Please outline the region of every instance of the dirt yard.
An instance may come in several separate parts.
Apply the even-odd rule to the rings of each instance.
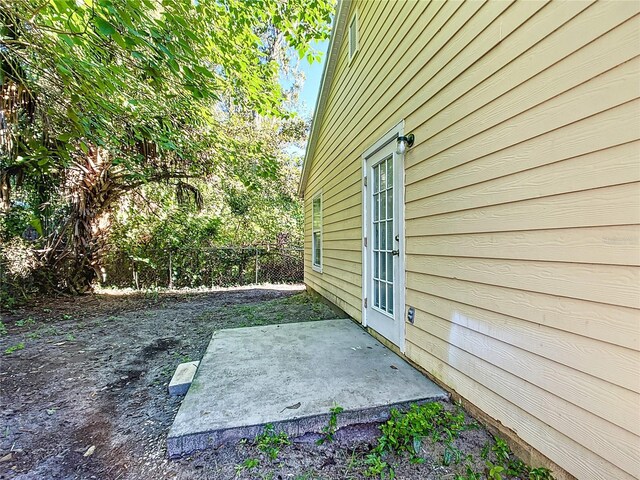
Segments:
[[[112,292],[78,298],[41,299],[26,308],[4,314],[0,331],[0,478],[5,479],[254,479],[334,479],[365,478],[365,460],[379,432],[375,425],[337,436],[336,441],[318,445],[311,441],[283,445],[274,461],[258,449],[253,439],[175,460],[166,459],[165,438],[182,398],[168,396],[167,386],[175,367],[182,362],[202,357],[214,329],[337,318],[327,306],[314,300],[298,287],[254,287],[184,294],[137,294]],[[431,452],[424,463],[416,464],[400,457],[394,460],[396,479],[473,478],[477,477],[457,477]],[[456,442],[459,451],[470,455],[468,462],[481,469],[485,462],[480,460],[481,450],[491,438],[483,429],[467,430]]]

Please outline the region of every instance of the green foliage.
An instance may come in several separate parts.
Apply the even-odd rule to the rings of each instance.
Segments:
[[[501,480],[504,478],[528,478],[531,480],[553,480],[550,470],[542,467],[532,468],[515,456],[505,440],[500,438],[496,437],[493,443],[489,443],[484,446],[481,452],[481,456],[485,461],[487,478],[494,480]],[[492,460],[488,459],[492,453]]]
[[[3,133],[0,137],[0,236],[17,239],[27,231],[42,265],[29,268],[42,274],[31,285],[83,292],[96,277],[110,225],[110,216],[123,197],[152,182],[177,191],[180,202],[202,207],[202,199],[194,183],[231,178],[230,184],[211,186],[221,194],[229,194],[229,204],[237,216],[251,215],[257,230],[273,227],[279,209],[264,207],[262,219],[251,209],[264,190],[280,196],[282,188],[264,189],[264,182],[278,179],[280,139],[305,136],[306,123],[292,117],[279,79],[290,71],[292,57],[317,59],[309,44],[328,37],[333,0],[192,1],[156,2],[133,0],[127,2],[58,0],[36,3],[30,0],[6,1],[0,11],[0,75],[2,82]],[[220,236],[220,212],[165,223],[169,229],[152,232],[173,245],[190,237],[172,227],[183,225],[204,236]],[[277,203],[295,216],[302,217],[298,203],[282,195]]]
[[[482,477],[480,473],[474,471],[471,465],[467,464],[465,472],[462,474],[456,474],[455,476],[455,480],[482,480]]]
[[[86,151],[91,144],[108,146],[116,154],[114,159],[128,168],[140,160],[126,151],[136,140],[147,139],[164,151],[188,153],[191,149],[182,132],[190,126],[200,126],[214,119],[208,104],[229,95],[228,108],[235,105],[263,114],[285,115],[280,105],[284,97],[278,83],[278,71],[290,48],[301,56],[316,57],[309,49],[310,41],[328,38],[328,21],[333,2],[321,0],[310,2],[265,0],[253,3],[240,0],[191,2],[184,0],[159,4],[145,0],[132,0],[127,2],[58,0],[36,4],[27,0],[17,0],[3,6],[4,27],[2,34],[3,78],[23,85],[35,95],[46,93],[51,143],[38,142],[37,130],[22,139],[24,144],[19,161],[39,170],[51,167],[59,159],[70,158],[75,150]]]
[[[280,451],[283,446],[290,445],[291,443],[286,432],[282,432],[276,433],[273,424],[266,424],[263,433],[257,436],[256,439],[257,448],[262,452],[266,454],[271,461],[276,460]]]
[[[244,470],[252,470],[258,467],[260,462],[259,459],[255,458],[248,458],[243,461],[240,465],[236,465],[235,469],[238,473]]]
[[[533,468],[529,470],[529,480],[554,480],[550,470],[546,468],[542,467],[536,467],[538,468]]]
[[[423,441],[427,439],[433,442],[442,442],[444,446],[442,462],[445,466],[462,461],[462,453],[453,443],[463,430],[474,428],[474,424],[466,424],[463,411],[458,407],[455,412],[446,411],[441,403],[431,402],[420,405],[412,404],[408,412],[403,413],[393,408],[390,413],[390,419],[380,426],[381,435],[376,446],[366,460],[369,467],[365,473],[369,476],[380,476],[384,474],[393,475],[393,469],[382,459],[389,454],[409,454],[411,463],[421,463],[425,461],[421,456]]]
[[[33,318],[29,317],[25,319],[16,320],[15,324],[16,326],[21,327],[35,325],[36,321]]]
[[[327,442],[331,442],[334,440],[334,436],[337,429],[338,415],[344,411],[343,407],[336,405],[330,409],[330,414],[328,424],[323,427],[321,431],[322,437],[315,442],[319,445],[321,445]]]
[[[237,165],[227,165],[219,170],[221,174],[190,182],[199,192],[202,204],[200,208],[189,198],[179,201],[172,186],[157,185],[143,187],[125,197],[115,214],[106,263],[116,268],[108,270],[107,281],[117,280],[119,272],[127,271],[126,283],[131,281],[132,262],[137,263],[139,271],[150,270],[158,277],[158,272],[168,273],[170,260],[173,275],[172,284],[177,287],[211,285],[212,277],[223,276],[240,278],[247,267],[254,264],[255,251],[212,251],[219,247],[238,247],[263,244],[293,246],[302,244],[304,218],[301,201],[296,196],[298,166],[295,159],[281,152],[284,145],[293,139],[279,135],[281,121],[261,121],[261,127],[254,129],[254,134],[270,142],[263,152],[274,159],[272,174],[275,178],[263,178],[257,173],[255,160],[250,157],[239,159]],[[163,287],[169,284],[167,280],[158,280]],[[232,265],[239,269],[232,272]]]
[[[387,462],[384,461],[379,453],[374,452],[367,455],[365,461],[365,465],[367,465],[367,469],[365,472],[366,476],[383,478],[386,473],[391,471]]]
[[[7,356],[19,350],[21,350],[25,348],[25,344],[24,342],[20,342],[7,348],[4,352]]]
[[[0,321],[0,336],[8,335],[7,334],[8,332],[6,327],[3,321],[1,319]]]
[[[487,468],[487,478],[493,480],[503,480],[502,472],[506,471],[502,465],[496,465],[489,461],[486,462]]]
[[[390,419],[380,426],[381,435],[375,447],[365,458],[366,467],[365,476],[383,478],[393,478],[394,470],[387,458],[391,455],[408,454],[411,462],[416,463],[425,462],[421,455],[424,440],[440,444],[443,451],[441,461],[444,466],[459,465],[458,470],[454,475],[455,480],[480,480],[484,478],[492,480],[514,479],[553,480],[550,471],[544,468],[532,469],[514,455],[504,440],[497,438],[481,447],[480,456],[485,462],[485,467],[481,472],[474,469],[474,457],[463,453],[454,442],[464,431],[480,427],[476,422],[466,423],[464,412],[459,404],[454,411],[446,410],[441,403],[432,402],[421,405],[413,404],[407,412],[402,413],[395,409],[391,411]]]

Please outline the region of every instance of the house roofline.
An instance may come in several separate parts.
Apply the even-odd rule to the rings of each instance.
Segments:
[[[298,195],[304,199],[305,190],[311,166],[311,159],[315,151],[316,144],[318,140],[320,125],[326,106],[329,90],[337,65],[339,51],[343,40],[347,17],[350,8],[351,0],[338,0],[328,50],[328,55],[324,67],[319,91],[316,101],[311,127],[310,135],[307,144],[302,168],[302,172],[298,189]]]

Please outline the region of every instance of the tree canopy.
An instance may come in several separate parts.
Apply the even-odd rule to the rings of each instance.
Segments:
[[[65,264],[64,275],[72,270],[85,272],[69,289],[82,290],[93,279],[113,205],[123,194],[150,182],[171,183],[183,193],[199,195],[192,181],[220,172],[222,166],[241,175],[247,169],[227,167],[251,164],[250,171],[262,178],[275,177],[275,155],[266,138],[242,134],[266,116],[280,119],[280,129],[304,130],[304,123],[288,114],[280,79],[294,57],[315,60],[319,55],[309,47],[312,41],[328,38],[333,0],[0,0],[0,48],[2,95],[0,117],[0,204],[7,222],[19,191],[19,204],[30,206],[31,223],[43,242],[39,261],[46,266]]]

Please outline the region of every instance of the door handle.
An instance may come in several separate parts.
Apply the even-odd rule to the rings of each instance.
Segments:
[[[392,255],[397,256],[399,256],[399,250],[393,250],[391,251]]]

